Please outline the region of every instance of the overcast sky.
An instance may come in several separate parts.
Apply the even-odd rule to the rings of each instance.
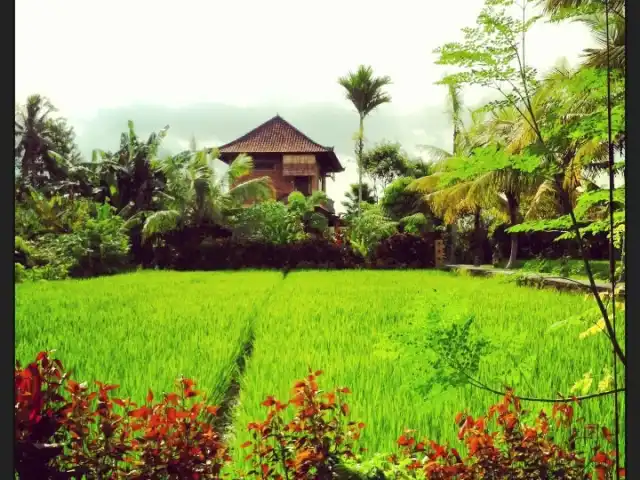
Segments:
[[[184,149],[193,134],[201,145],[225,144],[278,113],[319,143],[333,147],[347,170],[328,183],[328,193],[339,205],[349,184],[356,181],[352,141],[358,118],[335,79],[362,64],[371,64],[377,74],[392,76],[392,104],[383,106],[365,122],[366,141],[372,145],[384,139],[400,142],[410,153],[420,144],[450,145],[451,129],[445,113],[445,88],[433,85],[446,71],[434,63],[433,49],[447,42],[461,39],[460,28],[473,25],[483,0],[460,0],[441,2],[398,0],[392,2],[353,0],[310,2],[287,0],[182,1],[114,0],[16,0],[16,102],[22,102],[31,93],[47,95],[77,130],[79,147],[87,154],[94,148],[115,148],[128,119],[132,119],[141,135],[171,125],[165,146],[170,152]],[[538,24],[528,39],[528,60],[541,71],[552,67],[561,56],[576,64],[582,50],[594,42],[582,25],[566,23],[560,25]],[[467,105],[478,104],[492,92],[472,88],[463,93]]]

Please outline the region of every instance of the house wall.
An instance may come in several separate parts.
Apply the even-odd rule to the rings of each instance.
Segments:
[[[271,178],[273,187],[276,189],[276,198],[279,199],[285,198],[294,191],[294,177],[283,177],[282,154],[254,154],[252,156],[254,161],[255,167],[251,174],[238,180],[245,181],[249,179],[267,176]],[[312,191],[317,191],[320,187],[319,177],[320,173],[316,165],[316,175],[313,176],[311,181],[312,187]],[[262,164],[267,162],[272,163],[273,168],[263,168]]]

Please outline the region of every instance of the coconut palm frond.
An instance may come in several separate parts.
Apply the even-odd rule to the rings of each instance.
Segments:
[[[417,148],[428,156],[428,159],[433,162],[440,162],[444,160],[453,156],[454,155],[445,149],[436,146],[430,145],[418,145]]]
[[[226,174],[230,185],[234,183],[239,179],[246,176],[252,172],[254,164],[252,158],[248,155],[244,154],[240,154],[232,161]]]
[[[608,62],[606,50],[589,48],[584,50],[585,66],[589,67],[604,68],[609,64],[614,68],[624,70],[626,67],[626,50],[624,45],[617,45],[610,48],[610,59]]]
[[[525,220],[533,220],[552,217],[559,212],[558,206],[559,196],[555,183],[550,180],[542,182],[531,199],[529,208],[525,214]]]
[[[488,172],[473,180],[469,189],[468,195],[468,199],[473,201],[476,204],[481,205],[485,208],[498,208],[502,206],[502,202],[499,201],[500,193],[504,191],[502,187],[499,172]]]
[[[241,183],[229,189],[228,194],[229,198],[236,204],[242,204],[246,202],[255,200],[260,201],[274,198],[274,189],[271,182],[271,178],[267,176],[251,179]]]
[[[143,241],[146,241],[153,236],[166,233],[178,229],[182,216],[181,212],[174,210],[164,210],[151,213],[146,218],[143,226],[142,233]]]
[[[608,39],[604,12],[580,17],[575,20],[584,24],[590,29],[599,48],[589,48],[584,50],[585,65],[591,67],[606,67],[609,62],[612,67],[624,70],[626,63],[626,52],[625,48],[626,36],[626,29],[625,18],[620,16],[610,16],[609,29],[609,35]],[[607,53],[607,42],[610,46],[610,57],[608,62]]]
[[[591,180],[583,177],[581,183],[582,191],[587,192],[601,190],[600,186]]]
[[[599,12],[603,11],[604,5],[600,0],[542,0],[542,4],[544,12],[551,15],[581,8],[587,8],[594,12]],[[625,0],[610,0],[609,5],[610,11],[623,18],[625,14]]]
[[[575,155],[575,160],[580,167],[584,168],[590,165],[596,165],[600,162],[604,162],[608,157],[608,147],[606,142],[592,140],[584,143],[577,148]]]
[[[442,175],[438,172],[431,175],[419,178],[413,181],[408,185],[407,190],[414,192],[419,192],[425,194],[430,194],[436,191],[440,182]]]
[[[433,193],[427,196],[426,199],[432,210],[436,215],[441,216],[446,223],[450,224],[454,222],[461,213],[470,211],[479,206],[475,199],[469,197],[469,191],[473,182],[463,182]]]

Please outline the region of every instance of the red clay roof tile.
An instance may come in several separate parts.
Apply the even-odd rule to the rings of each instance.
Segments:
[[[221,153],[265,153],[269,152],[288,153],[301,153],[305,152],[312,153],[328,152],[334,150],[330,147],[326,147],[316,143],[278,115],[276,116],[235,140],[218,148]]]
[[[219,147],[219,151],[225,158],[228,154],[279,153],[325,153],[330,165],[330,171],[342,171],[343,168],[333,151],[333,147],[325,147],[315,142],[299,130],[278,115],[272,118],[235,140]]]

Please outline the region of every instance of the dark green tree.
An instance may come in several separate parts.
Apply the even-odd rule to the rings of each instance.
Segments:
[[[57,110],[46,97],[36,94],[28,97],[25,105],[18,107],[15,112],[14,135],[14,155],[18,190],[23,191],[29,187],[44,191],[50,184],[65,177],[64,169],[59,166],[57,162],[49,153],[55,146],[59,148],[64,136],[64,128],[60,128],[62,124],[53,120],[53,115]]]
[[[352,216],[358,212],[358,208],[359,184],[351,184],[349,191],[344,194],[347,200],[342,202],[342,204],[346,209],[346,216]],[[362,199],[362,203],[374,204],[375,200],[372,189],[370,187],[367,183],[363,183],[361,191]]]

